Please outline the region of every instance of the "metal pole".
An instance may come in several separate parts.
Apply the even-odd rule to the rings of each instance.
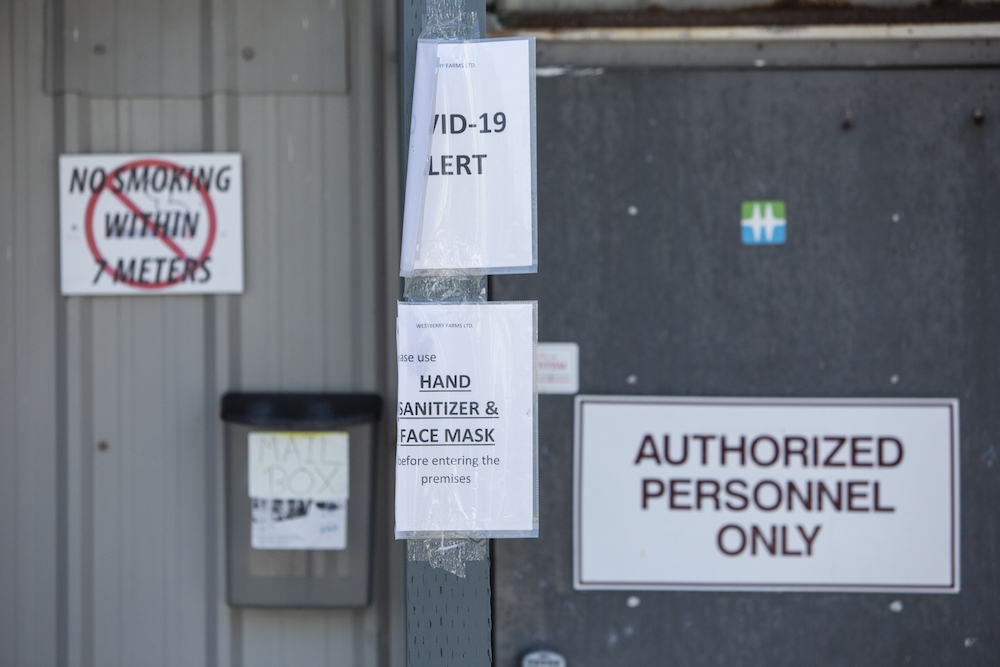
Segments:
[[[436,546],[423,540],[408,540],[406,570],[407,667],[489,667],[492,663],[492,630],[489,549],[487,540],[443,540],[450,547],[451,571],[441,568],[431,554]],[[427,0],[400,0],[399,8],[400,162],[400,190],[404,187],[410,132],[411,107],[417,40],[423,29],[427,5]],[[406,281],[404,299],[428,302],[486,301],[486,276],[461,276],[455,275],[411,279]],[[463,0],[464,10],[477,13],[481,37],[485,38],[485,0]],[[455,568],[455,555],[461,560]],[[454,572],[465,573],[463,578]]]

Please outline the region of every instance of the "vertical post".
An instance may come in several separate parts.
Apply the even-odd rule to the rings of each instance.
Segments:
[[[444,566],[435,560],[436,545],[424,540],[408,540],[406,572],[407,666],[412,667],[489,667],[492,663],[492,634],[490,569],[487,540],[445,540],[440,544],[447,547],[451,563]],[[399,123],[400,189],[405,185],[417,40],[423,29],[427,10],[427,0],[399,0],[399,66],[400,96]],[[486,301],[486,276],[448,275],[406,279],[405,300],[429,302]],[[485,0],[462,0],[465,11],[477,13],[481,37],[485,37]]]
[[[402,196],[405,179],[409,143],[411,112],[417,42],[423,27],[426,14],[427,0],[398,0],[398,42],[399,124],[400,191]],[[480,38],[486,38],[485,8],[487,0],[463,0],[466,11],[475,12],[479,18]]]
[[[406,564],[407,645],[407,667],[489,667],[492,663],[492,637],[490,563],[487,555],[482,561],[465,562],[465,578],[433,566],[430,561],[408,560]],[[413,545],[408,544],[408,554]],[[488,549],[484,539],[484,550]]]

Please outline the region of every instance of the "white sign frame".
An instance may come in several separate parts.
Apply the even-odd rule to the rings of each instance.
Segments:
[[[579,590],[679,590],[800,592],[925,593],[958,593],[960,589],[960,458],[959,399],[830,398],[732,398],[598,396],[578,395],[575,402],[574,429],[574,589]],[[939,580],[931,584],[924,581],[905,582],[837,581],[815,577],[812,581],[754,580],[754,573],[744,566],[742,575],[707,581],[670,577],[667,572],[657,580],[636,575],[629,567],[631,556],[623,555],[618,569],[629,572],[629,577],[595,577],[585,572],[595,572],[593,564],[585,568],[585,560],[594,538],[585,539],[586,521],[583,508],[585,452],[586,412],[588,406],[610,405],[627,407],[664,406],[687,410],[698,407],[705,407],[718,411],[736,407],[760,409],[792,407],[813,409],[840,408],[848,409],[885,407],[894,410],[901,408],[942,408],[947,410],[948,425],[941,423],[936,431],[948,433],[948,466],[942,470],[939,482],[946,483],[950,504],[947,510],[949,547],[948,554],[950,574],[945,576],[940,565],[935,572]],[[695,567],[723,570],[705,560],[697,561],[689,551],[683,558],[700,563]],[[705,513],[705,520],[721,524],[729,523],[724,514]],[[620,536],[603,534],[600,538],[623,548]],[[636,457],[636,444],[623,435],[629,455]],[[673,533],[671,537],[676,544],[686,544],[681,539],[690,535]],[[621,515],[612,526],[618,530],[629,520]],[[606,473],[609,467],[600,460],[595,466]],[[644,489],[634,494],[642,502]],[[607,556],[600,556],[602,564],[607,562]],[[606,564],[597,568],[608,572]],[[935,413],[934,419],[943,419]],[[851,545],[862,544],[852,540]]]
[[[67,154],[59,156],[60,260],[61,293],[65,296],[118,296],[243,293],[244,287],[242,156],[238,153],[136,153],[132,154]]]

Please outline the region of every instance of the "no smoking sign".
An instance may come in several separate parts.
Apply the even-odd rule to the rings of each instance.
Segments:
[[[240,293],[243,289],[242,207],[242,179],[240,154],[196,154],[60,156],[61,283],[63,295]]]

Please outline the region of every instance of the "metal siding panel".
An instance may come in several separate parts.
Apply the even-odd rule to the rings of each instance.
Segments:
[[[323,283],[323,238],[326,221],[323,215],[323,190],[321,160],[324,135],[322,131],[321,100],[313,96],[284,96],[278,99],[278,122],[276,131],[286,149],[282,166],[279,170],[279,200],[281,204],[277,218],[271,222],[278,227],[278,245],[274,249],[280,269],[279,301],[275,312],[281,328],[281,386],[290,389],[320,389],[324,387],[323,364],[325,335],[323,313],[316,305],[316,298],[330,287]]]
[[[66,472],[65,507],[66,525],[65,548],[66,589],[65,594],[66,633],[65,640],[66,662],[69,667],[80,667],[88,663],[83,657],[92,655],[90,641],[93,635],[91,620],[92,597],[89,585],[92,565],[92,472],[93,443],[91,422],[92,406],[86,384],[91,376],[89,365],[91,341],[87,334],[90,329],[90,300],[77,298],[66,298],[65,321],[66,371],[65,380],[66,402]],[[80,119],[82,115],[79,96],[67,94],[55,102],[61,113],[64,152],[78,152],[81,144]]]
[[[280,97],[245,97],[240,100],[241,142],[246,161],[247,209],[245,229],[248,273],[247,292],[242,301],[242,380],[244,388],[318,389],[351,386],[353,331],[352,292],[357,280],[358,257],[352,252],[355,224],[350,214],[350,157],[346,137],[351,133],[346,99],[341,97],[284,96]],[[318,297],[325,304],[323,309],[314,307]]]
[[[202,92],[202,72],[200,64],[201,25],[202,9],[199,0],[69,0],[57,10],[63,11],[65,31],[61,36],[67,58],[61,76],[50,79],[61,84],[54,92],[68,90],[96,96],[183,95],[193,96]]]
[[[74,297],[67,299],[66,329],[74,335],[67,335],[67,480],[66,500],[67,526],[67,593],[67,635],[66,640],[69,667],[91,667],[93,652],[93,471],[95,447],[92,422],[93,416],[92,393],[88,385],[92,377],[91,301]]]
[[[124,435],[119,422],[119,407],[121,390],[119,377],[121,373],[119,354],[122,335],[119,312],[122,301],[111,297],[92,298],[92,378],[90,393],[92,397],[94,441],[107,443],[107,448],[94,454],[93,469],[93,567],[91,587],[93,591],[93,665],[123,665],[120,650],[125,625],[130,619],[123,615],[122,600],[124,593],[120,574],[124,564],[121,549],[124,499],[121,485]]]
[[[279,197],[278,138],[276,130],[277,100],[268,97],[246,96],[239,99],[240,138],[239,144],[244,156],[244,189],[246,205],[244,219],[246,281],[240,309],[240,364],[241,386],[244,390],[257,389],[280,389],[280,324],[276,315],[280,291],[280,267],[275,249],[279,241]]]
[[[195,665],[205,661],[207,628],[205,503],[206,499],[206,406],[215,403],[205,397],[205,314],[203,297],[129,297],[114,299],[95,299],[93,360],[95,384],[95,430],[110,443],[108,451],[99,454],[95,472],[95,664]],[[200,144],[200,101],[194,100],[147,99],[141,100],[94,100],[92,112],[95,150],[185,150]]]
[[[379,329],[383,259],[379,252],[383,249],[386,232],[377,225],[355,223],[351,237],[354,258],[351,308],[353,335],[357,345],[350,377],[352,385],[373,388],[378,385],[379,375],[385,363],[380,353],[387,342]],[[378,78],[368,68],[360,69],[351,103],[349,142],[344,148],[333,146],[346,162],[345,167],[346,175],[341,177],[349,193],[373,191],[386,162],[384,158],[385,146],[379,135],[379,118],[366,107],[372,103],[385,109],[377,82]],[[386,219],[384,199],[351,195],[349,202],[349,219],[356,221]]]
[[[372,110],[345,96],[219,96],[179,100],[165,97],[201,93],[200,69],[218,76],[219,88],[236,81],[240,61],[235,18],[245,7],[234,2],[128,3],[111,0],[69,0],[52,11],[63,11],[65,62],[57,63],[67,87],[105,96],[60,99],[66,152],[193,150],[208,146],[242,151],[245,156],[247,294],[239,297],[153,297],[70,299],[66,308],[67,452],[68,662],[73,665],[296,664],[371,664],[378,654],[376,610],[292,613],[230,611],[223,602],[224,562],[219,556],[221,529],[205,525],[222,517],[206,506],[221,499],[221,463],[218,459],[217,392],[243,383],[268,388],[356,388],[355,368],[372,366],[357,353],[378,354],[376,341],[357,341],[371,326],[359,321],[358,305],[376,293],[359,268],[378,251],[357,227],[377,223],[350,198],[376,196],[370,177],[356,178],[355,118]],[[0,264],[15,279],[0,282],[0,361],[18,367],[0,376],[0,418],[6,419],[4,396],[54,388],[54,355],[55,310],[37,306],[57,302],[54,226],[36,225],[27,236],[19,227],[0,227],[0,248],[11,233],[21,245],[13,249],[14,262]],[[55,495],[50,487],[21,514],[42,532],[31,534],[6,514],[0,523],[0,596],[11,595],[11,623],[0,623],[0,664],[48,664],[55,650],[55,572],[42,571],[54,555],[55,525],[42,526],[37,519],[51,510]],[[300,23],[265,25],[263,55],[304,66],[296,93],[310,86],[346,92],[346,5],[316,0],[277,10]],[[40,159],[31,178],[43,184],[42,212],[24,219],[53,220],[55,212],[51,113],[19,113],[8,141],[30,120],[37,132],[22,139]],[[54,447],[0,451],[4,471],[28,467],[33,483],[54,481]],[[245,75],[247,86],[290,86],[275,60],[261,73]],[[0,153],[0,187],[22,192],[3,170],[15,170],[16,150]],[[23,281],[28,267],[34,327],[25,336]],[[25,571],[28,542],[48,542],[45,553],[31,552],[34,572]],[[32,29],[19,31],[37,42],[43,33],[39,1]],[[29,661],[5,660],[7,646],[11,653],[39,649]],[[15,54],[14,42],[0,56],[0,77],[15,71],[2,57]],[[45,363],[32,368],[34,387],[19,380],[36,356]],[[17,106],[32,98],[19,89],[4,98]],[[56,408],[54,395],[39,401],[38,412]],[[22,493],[17,487],[1,482],[0,494]],[[211,36],[201,34],[206,15],[213,19]],[[54,420],[49,414],[41,426],[55,434]],[[31,632],[16,632],[37,616]],[[211,67],[199,58],[214,53]],[[9,320],[18,334],[2,329]],[[372,12],[359,2],[359,15]]]
[[[56,319],[57,307],[54,265],[56,242],[52,226],[48,224],[55,212],[52,200],[53,105],[41,92],[44,13],[41,2],[10,2],[0,9],[0,33],[3,53],[0,57],[0,88],[4,93],[0,114],[1,174],[4,205],[0,210],[0,263],[3,267],[0,306],[2,340],[0,350],[0,460],[4,470],[0,497],[6,509],[0,525],[0,619],[5,627],[0,632],[0,661],[12,664],[51,665],[57,661],[57,545],[56,470],[57,454]]]
[[[120,121],[118,127],[118,152],[133,152],[165,150],[164,146],[162,126],[163,106],[170,103],[159,98],[141,99],[118,99],[118,116]],[[191,131],[197,136],[198,125]]]
[[[361,290],[372,287],[362,279],[362,266],[372,263],[363,261],[366,255],[357,242],[359,232],[358,217],[353,215],[352,179],[355,171],[352,167],[356,158],[351,149],[352,132],[348,97],[327,97],[323,101],[323,167],[322,171],[323,191],[324,254],[322,258],[322,284],[324,291],[324,322],[327,334],[324,342],[326,386],[336,388],[360,387],[352,372],[359,350],[353,346],[361,342],[354,335],[359,314],[354,301]],[[345,349],[351,349],[352,354],[344,354]]]
[[[161,71],[162,88],[154,93],[161,95],[188,95],[207,92],[203,80],[203,74],[206,64],[202,63],[203,22],[205,18],[202,0],[159,0],[161,4],[159,67]]]
[[[171,99],[162,104],[160,112],[161,131],[165,139],[164,145],[169,146],[169,151],[176,152],[196,152],[204,150],[204,145],[202,128],[204,113],[204,105],[209,104],[208,100],[186,100]]]
[[[265,0],[235,0],[207,11],[200,0],[69,0],[55,11],[62,11],[65,30],[60,37],[68,60],[57,76],[48,77],[53,92],[74,91],[93,96],[192,96],[220,90],[247,93],[344,93],[348,89],[345,3],[320,0],[295,0],[291,3],[276,3]],[[202,20],[214,20],[214,14],[224,15],[229,45],[215,57],[223,59],[227,76],[202,78],[205,71],[214,71],[214,65],[202,62]],[[245,48],[253,51],[249,58],[243,55]]]
[[[345,2],[330,2],[326,0],[290,0],[281,4],[266,0],[236,0],[236,43],[230,57],[237,57],[237,90],[242,93],[267,93],[302,92],[347,93],[347,40],[345,16]]]
[[[19,582],[20,629],[25,640],[19,650],[20,663],[49,664],[55,660],[56,604],[57,553],[56,514],[57,419],[56,354],[58,291],[55,264],[57,241],[53,221],[56,211],[52,194],[54,181],[53,138],[54,119],[51,99],[41,96],[37,82],[41,80],[42,8],[34,3],[24,15],[21,72],[23,77],[14,96],[22,102],[21,146],[14,150],[23,157],[16,191],[23,195],[15,214],[22,233],[14,253],[26,260],[18,269],[17,289],[18,293],[18,415],[19,479],[31,481],[21,487],[19,504]]]
[[[242,645],[240,650],[242,657],[241,667],[281,667],[283,663],[282,656],[286,650],[283,641],[283,622],[287,612],[280,612],[252,609],[245,609],[241,611]]]
[[[387,647],[383,646],[385,642],[381,637],[388,637],[388,628],[384,629],[385,634],[380,637],[380,616],[377,609],[373,607],[365,609],[354,610],[354,636],[352,644],[354,648],[353,655],[348,655],[345,650],[340,658],[344,666],[362,667],[366,665],[376,664],[382,661],[389,662],[389,653]],[[334,651],[335,647],[331,642],[330,651]]]
[[[282,615],[281,621],[281,667],[322,666],[326,665],[327,620],[332,616],[344,616],[344,612],[293,611]]]
[[[346,610],[326,616],[324,632],[325,637],[324,654],[321,664],[325,667],[354,667],[357,657],[364,654],[364,646],[357,636],[357,628],[366,610]]]
[[[94,364],[96,371],[98,423],[111,416],[104,428],[119,437],[108,437],[109,450],[99,453],[95,484],[95,608],[98,642],[95,664],[146,664],[185,665],[202,663],[205,653],[205,596],[204,463],[203,330],[201,297],[129,297],[95,310]],[[118,385],[117,392],[100,385],[104,382]]]
[[[185,297],[171,300],[166,304],[167,328],[170,333],[166,353],[168,386],[174,388],[168,420],[173,423],[176,452],[171,463],[176,471],[170,499],[177,510],[166,529],[168,545],[175,545],[173,557],[167,566],[163,595],[169,602],[165,632],[168,643],[168,665],[197,664],[203,661],[207,653],[207,635],[215,632],[206,622],[209,616],[206,585],[211,579],[207,568],[209,564],[205,506],[213,496],[211,487],[206,484],[206,465],[212,449],[206,439],[206,412],[214,418],[214,396],[207,396],[205,379],[209,372],[204,366],[206,341],[205,297]]]
[[[243,624],[244,638],[242,667],[337,667],[354,664],[355,647],[354,612],[350,610],[326,611],[301,611],[291,610],[277,611],[251,610],[243,611]]]
[[[121,442],[117,445],[121,452],[122,521],[119,547],[121,556],[122,618],[127,620],[128,631],[122,634],[119,658],[124,664],[157,663],[152,656],[165,657],[166,649],[162,630],[165,623],[163,577],[166,553],[164,535],[165,509],[172,506],[167,502],[168,471],[164,447],[176,445],[165,441],[162,416],[164,386],[162,381],[163,359],[163,325],[159,300],[140,297],[120,298],[121,346],[113,352],[119,355],[122,373],[118,378],[122,388],[117,408],[122,434]]]
[[[240,144],[245,156],[248,206],[246,220],[248,289],[241,303],[241,383],[244,388],[323,389],[350,387],[355,347],[353,293],[357,285],[356,224],[350,213],[351,155],[348,99],[340,96],[245,96],[240,99]],[[359,649],[356,616],[351,612],[273,612],[246,610],[241,613],[244,665],[352,665]],[[321,309],[314,307],[319,298],[325,306]]]
[[[232,652],[234,634],[239,631],[239,611],[229,608],[226,602],[225,500],[223,443],[224,428],[215,411],[222,388],[229,387],[231,360],[229,356],[232,309],[236,299],[228,296],[205,300],[206,342],[205,366],[207,411],[203,421],[206,433],[205,508],[206,579],[203,592],[206,602],[205,626],[206,630],[205,661],[206,667],[218,665],[239,665],[239,659]]]
[[[66,57],[63,82],[67,90],[94,95],[113,95],[116,89],[116,75],[113,57],[115,42],[115,12],[117,4],[115,0],[79,0],[67,2],[65,23]]]
[[[142,95],[161,95],[167,93],[163,88],[162,72],[166,65],[163,58],[161,25],[162,21],[162,3],[158,0],[126,0],[116,2],[113,23],[115,29],[113,42],[107,44],[107,53],[103,59],[111,62],[115,76],[113,91],[87,91],[92,94],[137,96]],[[196,31],[192,43],[198,44]]]
[[[13,247],[15,242],[14,191],[14,176],[17,166],[14,154],[15,118],[14,73],[13,2],[0,8],[0,507],[16,508],[17,488],[16,466],[18,449],[14,431],[16,420],[16,398],[15,361],[17,357],[15,291],[15,264],[13,260]],[[14,664],[17,648],[17,528],[15,511],[0,512],[0,664]]]

